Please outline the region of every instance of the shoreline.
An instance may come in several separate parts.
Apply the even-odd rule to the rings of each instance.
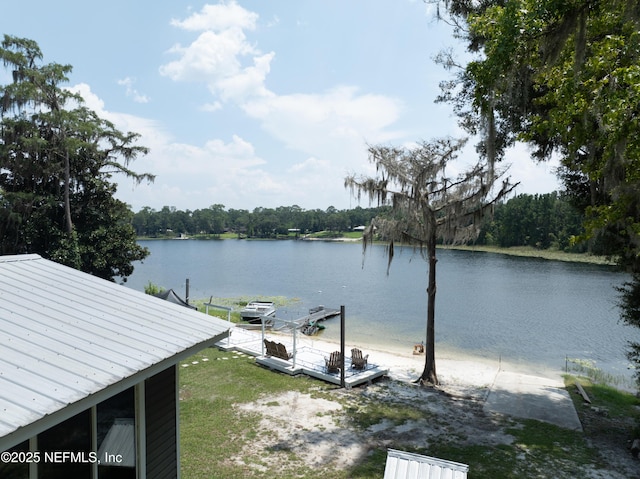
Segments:
[[[566,253],[561,251],[548,249],[538,249],[528,246],[500,247],[483,245],[467,245],[452,246],[438,245],[441,249],[465,251],[500,254],[525,258],[534,258],[555,261],[590,264],[613,267],[617,267],[616,262],[605,257],[592,255],[585,253]]]
[[[485,352],[475,351],[470,351],[441,343],[436,339],[435,349],[436,367],[442,362],[460,362],[488,364],[508,370],[525,374],[536,375],[548,377],[555,377],[564,373],[564,357],[554,366],[541,361],[528,361],[516,358],[506,358],[499,354],[491,355]],[[376,351],[382,355],[407,359],[411,361],[421,358],[420,374],[424,366],[424,355],[413,355],[413,345],[424,341],[424,337],[412,343],[389,339],[385,340],[362,337],[356,334],[348,334],[346,340],[347,351],[354,347],[364,350]],[[339,332],[331,331],[331,337],[326,337],[326,331],[318,335],[310,336],[298,335],[310,340],[331,344],[339,348],[340,343]]]
[[[494,384],[498,373],[507,371],[528,376],[542,377],[562,381],[562,371],[533,365],[528,366],[503,361],[499,358],[493,359],[475,356],[461,352],[448,351],[440,355],[436,350],[436,370],[439,381],[439,386],[463,390],[474,389],[488,389]],[[411,350],[404,351],[397,348],[386,347],[355,341],[345,341],[345,356],[350,357],[352,348],[360,349],[364,356],[368,355],[369,362],[388,370],[388,376],[392,379],[407,383],[413,383],[421,374],[424,368],[425,360],[425,354],[414,355]],[[340,349],[339,341],[309,336],[298,335],[296,339],[297,347],[306,346],[329,354]],[[269,331],[269,335],[292,338],[290,334]]]
[[[497,413],[503,415],[548,422],[572,430],[582,430],[582,426],[566,385],[564,376],[558,372],[544,371],[518,368],[508,363],[458,357],[454,358],[436,357],[436,370],[439,384],[429,388],[455,398],[473,398],[489,414]],[[424,355],[394,354],[390,352],[367,348],[364,344],[345,343],[345,356],[351,356],[350,348],[357,347],[368,358],[369,366],[375,365],[386,371],[385,376],[398,383],[422,390],[416,383],[424,367]],[[296,340],[296,348],[307,346],[328,355],[340,348],[336,343],[306,337]]]
[[[534,258],[552,261],[570,262],[605,266],[617,268],[616,262],[605,257],[592,255],[585,253],[566,253],[561,251],[548,249],[537,249],[527,246],[501,247],[482,245],[460,245],[456,246],[444,245],[437,245],[438,249],[466,251],[498,254],[528,258]],[[243,240],[256,241],[297,241],[343,243],[350,244],[361,242],[361,238],[338,237],[334,238],[308,237],[298,238],[243,238]],[[238,240],[238,238],[219,237],[215,238],[191,237],[184,238],[172,237],[137,237],[135,241],[159,241],[170,240],[216,241],[233,240]],[[375,244],[385,245],[384,242],[376,241]]]
[[[595,382],[603,384],[620,391],[636,393],[638,388],[634,377],[619,371],[613,372],[596,368],[594,376],[586,370],[572,368],[566,369],[566,365],[559,364],[554,366],[540,362],[506,359],[501,356],[493,358],[454,348],[446,347],[436,343],[435,359],[437,377],[442,388],[468,390],[489,388],[493,385],[498,374],[503,373],[555,381],[564,384],[566,376],[585,377]],[[369,355],[369,362],[388,370],[388,378],[412,384],[421,375],[425,365],[425,354],[413,355],[413,344],[408,347],[388,344],[373,343],[365,340],[348,338],[345,342],[345,357],[350,357],[352,348],[359,348],[364,355]],[[300,333],[296,338],[297,347],[305,346],[324,352],[328,357],[330,353],[340,349],[340,339],[326,338],[319,336],[306,336]],[[282,337],[291,347],[292,339],[291,333],[267,331],[267,335]]]

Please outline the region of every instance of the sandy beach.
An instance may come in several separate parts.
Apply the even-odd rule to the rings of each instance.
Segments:
[[[573,430],[581,430],[581,425],[571,398],[564,388],[564,381],[559,371],[544,370],[536,367],[528,368],[503,362],[471,357],[461,354],[456,357],[438,355],[436,350],[436,367],[439,383],[436,389],[454,395],[473,398],[481,403],[487,412],[544,421]],[[386,377],[413,386],[423,370],[425,363],[425,354],[414,354],[413,349],[401,350],[389,348],[385,350],[362,343],[353,343],[346,341],[345,345],[346,357],[350,357],[352,348],[358,348],[367,356],[370,367],[378,367],[387,371]],[[334,351],[339,351],[341,344],[315,336],[307,336],[297,333],[295,340],[296,348],[301,351],[310,349],[320,353],[320,360]],[[250,342],[254,345],[245,350],[253,350],[257,357],[261,353],[262,333],[258,331],[248,331],[235,329],[231,337],[239,344]],[[293,337],[292,333],[267,331],[265,337],[285,344],[288,352],[293,352]],[[295,358],[290,361],[295,364]]]
[[[441,356],[436,355],[436,363],[438,378],[442,384],[450,386],[487,387],[493,383],[500,367],[500,361],[493,361],[482,358]],[[368,355],[371,363],[377,364],[389,370],[389,378],[409,382],[413,381],[419,377],[424,368],[425,362],[424,354],[414,355],[412,349],[408,348],[404,350],[389,348],[382,349],[379,345],[374,346],[362,343],[355,343],[345,342],[345,348],[348,355],[351,348],[358,348]],[[301,344],[330,353],[340,348],[339,343],[315,337],[299,336],[297,341]]]

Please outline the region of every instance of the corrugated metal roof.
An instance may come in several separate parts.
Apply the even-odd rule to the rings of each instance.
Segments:
[[[35,255],[0,256],[0,451],[9,443],[1,439],[17,430],[121,381],[137,375],[144,380],[144,372],[162,362],[167,367],[199,349],[213,344],[227,335],[229,323],[53,262]]]
[[[464,464],[448,461],[427,456],[389,449],[387,455],[387,460],[385,468],[384,479],[420,479],[424,478],[433,479],[466,479],[469,467]]]

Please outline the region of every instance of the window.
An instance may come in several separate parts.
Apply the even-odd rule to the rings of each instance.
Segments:
[[[100,464],[98,468],[98,479],[136,479],[136,446],[135,415],[135,395],[134,388],[130,388],[97,405],[97,451]]]
[[[91,458],[90,454],[91,448],[91,410],[87,410],[39,434],[37,438],[41,459],[38,465],[38,478],[48,479],[88,478],[91,474]],[[49,453],[47,460],[43,457]]]
[[[14,454],[16,461],[6,462],[4,461],[0,462],[0,478],[7,479],[29,479],[29,466],[27,462],[22,460],[20,456]],[[8,450],[8,452],[17,454],[29,452],[29,441],[26,441]]]

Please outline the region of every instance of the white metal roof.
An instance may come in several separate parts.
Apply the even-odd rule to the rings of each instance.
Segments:
[[[423,478],[436,479],[466,479],[469,467],[465,464],[440,459],[436,458],[392,449],[388,449],[387,458],[385,469],[384,479],[419,479]]]
[[[212,345],[228,334],[229,323],[53,262],[36,255],[0,256],[0,452],[47,428],[45,419],[54,415],[64,420],[62,410],[68,410],[68,417],[176,363],[200,349]]]

